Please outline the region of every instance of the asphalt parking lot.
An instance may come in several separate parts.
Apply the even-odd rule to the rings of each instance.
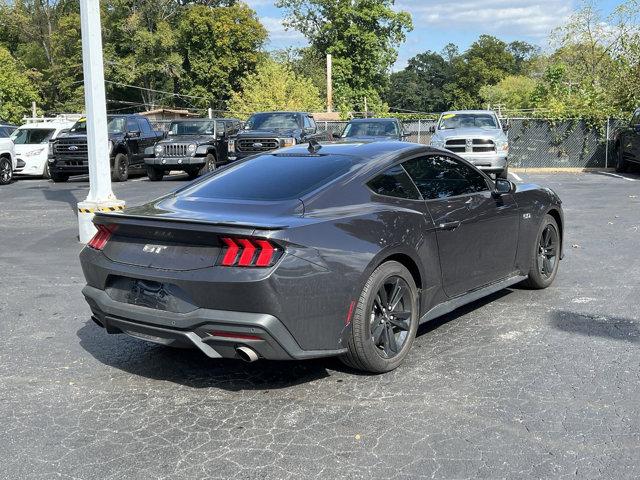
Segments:
[[[196,351],[176,350],[120,335],[111,337],[93,323],[80,291],[84,283],[78,261],[76,202],[85,198],[88,185],[84,180],[55,185],[43,180],[21,180],[0,189],[0,439],[0,469],[2,478],[136,479],[163,478],[240,478],[244,479],[357,478],[411,479],[416,478],[639,478],[640,468],[640,175],[574,174],[518,175],[523,180],[553,187],[563,199],[566,219],[566,255],[555,284],[546,291],[506,290],[422,327],[411,354],[397,371],[375,377],[352,372],[333,359],[290,363],[209,360]],[[157,184],[140,179],[113,186],[118,196],[131,205],[144,202],[184,184],[184,177],[174,177]]]

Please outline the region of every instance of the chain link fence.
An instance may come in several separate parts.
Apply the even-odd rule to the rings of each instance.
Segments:
[[[556,121],[544,119],[533,119],[513,118],[501,120],[509,125],[510,165],[517,168],[599,168],[612,167],[615,163],[615,154],[613,142],[616,129],[623,125],[623,120],[611,119],[602,125],[593,126],[581,119]],[[431,137],[430,128],[437,123],[432,120],[413,120],[402,122],[405,133],[409,134],[407,141],[429,145]],[[333,133],[342,133],[347,121],[319,121],[318,126],[319,133],[325,133],[328,139]]]
[[[508,135],[510,148],[510,166],[518,168],[602,168],[611,167],[615,165],[614,137],[616,130],[624,124],[623,120],[611,119],[602,125],[592,125],[581,119],[557,121],[542,119],[506,118],[501,121],[509,125]],[[402,122],[404,132],[408,134],[407,141],[428,145],[431,139],[430,128],[436,125],[436,120],[411,120]],[[317,121],[318,131],[323,139],[331,140],[333,134],[341,134],[348,121]],[[171,120],[151,121],[154,129],[167,131]]]

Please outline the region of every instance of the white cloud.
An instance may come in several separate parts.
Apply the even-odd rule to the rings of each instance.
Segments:
[[[278,43],[289,42],[297,45],[305,42],[304,36],[294,29],[285,29],[282,18],[274,17],[260,17],[259,19],[269,33],[269,38],[272,43]]]
[[[414,25],[416,29],[436,26],[441,29],[449,28],[453,30],[464,28],[471,28],[480,32],[534,37],[541,38],[546,36],[556,27],[563,23],[573,12],[573,0],[546,0],[542,1],[522,0],[467,0],[457,1],[435,0],[400,0],[397,4],[397,8],[408,11],[413,15]]]

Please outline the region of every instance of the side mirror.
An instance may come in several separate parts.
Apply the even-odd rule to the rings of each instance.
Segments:
[[[407,132],[403,132],[401,135],[401,139],[404,140],[410,137],[411,135],[411,134]]]
[[[510,181],[506,179],[498,178],[495,182],[494,195],[499,196],[505,194],[509,194],[514,192],[516,188],[515,184]]]
[[[510,129],[510,125],[508,124],[504,124],[502,125],[502,129],[505,133],[506,132]]]
[[[341,138],[341,134],[337,133],[332,133],[331,136],[333,139],[339,139]]]
[[[141,132],[138,130],[134,131],[130,131],[127,133],[127,137],[130,138],[138,138],[141,136]]]
[[[436,126],[431,126],[429,129],[429,131],[431,134],[435,134],[436,132]]]
[[[634,131],[638,134],[640,134],[640,124],[636,124],[634,127]]]

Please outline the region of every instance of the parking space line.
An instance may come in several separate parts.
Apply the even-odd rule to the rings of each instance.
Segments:
[[[601,173],[601,174],[610,176],[623,179],[629,181],[636,181],[636,179],[629,178],[622,175],[617,174],[609,172],[598,172]]]
[[[511,173],[512,177],[517,181],[519,182],[523,182],[523,180],[520,176],[515,173]]]

